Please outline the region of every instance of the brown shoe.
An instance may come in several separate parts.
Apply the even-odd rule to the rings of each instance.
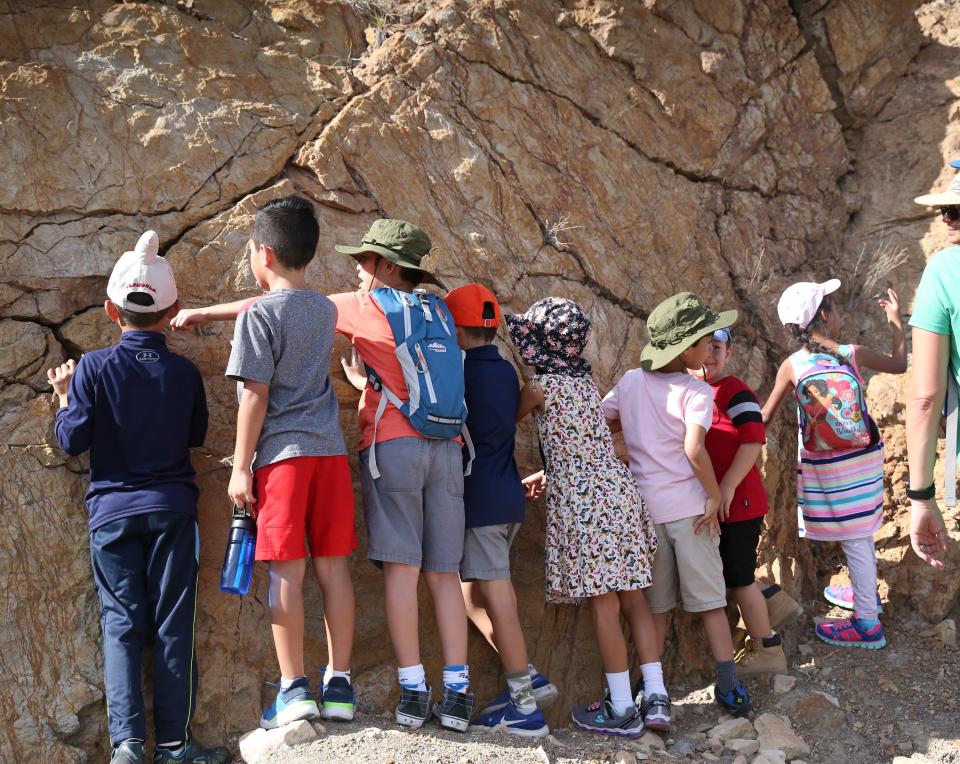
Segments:
[[[763,646],[762,641],[748,637],[744,649],[739,652],[735,658],[737,678],[742,678],[766,673],[773,674],[783,674],[787,672],[787,660],[781,644],[769,647]]]
[[[799,603],[777,586],[777,592],[766,600],[771,628],[775,631],[779,632],[783,626],[799,617],[803,614],[803,610]]]

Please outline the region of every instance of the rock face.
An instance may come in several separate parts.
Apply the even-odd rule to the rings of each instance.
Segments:
[[[452,0],[387,3],[379,17],[361,15],[372,4],[348,2],[197,0],[188,14],[173,3],[17,3],[0,26],[0,133],[8,160],[0,166],[0,447],[3,456],[0,585],[8,602],[0,629],[2,662],[0,749],[9,760],[103,761],[106,743],[97,606],[85,542],[85,458],[67,458],[55,445],[45,368],[115,339],[100,309],[111,264],[148,227],[158,231],[188,307],[253,293],[242,251],[252,213],[265,201],[295,191],[315,201],[322,243],[308,276],[319,291],[346,291],[355,285],[353,262],[332,250],[336,242],[354,243],[379,215],[416,220],[437,244],[436,266],[450,286],[476,279],[492,286],[508,310],[519,311],[546,293],[572,297],[586,308],[595,326],[588,353],[602,392],[638,361],[647,313],[661,298],[688,288],[718,307],[740,307],[735,371],[764,393],[787,350],[773,309],[777,295],[792,279],[854,273],[859,253],[904,248],[896,281],[908,301],[925,258],[941,241],[909,199],[947,181],[940,171],[955,142],[956,9],[938,4],[913,15],[914,1],[754,2],[613,3],[606,0]],[[222,378],[231,327],[217,326],[169,342],[199,365],[207,381],[212,423],[206,446],[195,454],[201,498],[202,572],[197,630],[202,682],[195,728],[202,740],[234,738],[257,718],[275,673],[262,569],[244,600],[218,593],[217,576],[228,519],[222,458],[231,454],[235,405],[232,386]],[[532,504],[515,552],[515,579],[532,659],[574,702],[598,692],[601,675],[587,611],[543,605],[543,506]],[[764,466],[773,506],[761,560],[790,592],[812,594],[836,558],[796,538],[791,417],[783,413],[771,428]],[[363,706],[387,710],[394,702],[394,665],[384,622],[380,575],[359,557],[352,566],[359,600],[354,672]],[[894,600],[920,609],[929,593],[941,619],[956,600],[956,583],[925,571],[907,552],[892,493],[884,546]],[[710,666],[698,627],[683,614],[676,617],[667,661],[674,678]],[[475,689],[485,699],[498,687],[498,663],[476,638],[470,643]],[[322,602],[313,583],[308,586],[308,665],[324,663]],[[894,478],[903,454],[898,388],[883,419]],[[355,439],[357,398],[332,361],[347,439]],[[883,327],[868,301],[848,318],[849,329],[872,337]],[[539,467],[535,433],[525,422],[517,455],[526,471]],[[424,604],[424,660],[435,681],[441,659]],[[550,721],[567,718],[561,703]]]

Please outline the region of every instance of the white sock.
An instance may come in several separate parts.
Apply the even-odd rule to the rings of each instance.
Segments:
[[[331,666],[327,665],[323,677],[323,686],[326,687],[333,677],[340,677],[346,679],[348,684],[352,684],[351,674],[351,670],[341,671],[333,670]]]
[[[183,741],[171,741],[173,742],[161,743],[156,744],[158,748],[162,748],[166,750],[175,757],[178,757],[184,753],[185,747]]]
[[[458,664],[443,667],[443,686],[457,692],[467,692],[469,685],[469,668],[468,664]]]
[[[658,694],[667,695],[667,693],[664,682],[661,662],[654,662],[640,665],[644,686],[644,695],[648,697],[653,694]]]
[[[412,666],[398,668],[398,678],[400,685],[408,689],[423,691],[427,690],[424,668],[422,662]]]
[[[528,663],[528,669],[531,677],[532,679],[534,675],[538,673],[537,669],[535,667],[532,663]]]
[[[625,671],[614,673],[607,673],[605,674],[610,694],[610,699],[613,706],[613,709],[617,716],[621,716],[634,705],[630,683],[629,671]]]
[[[281,690],[289,689],[293,682],[303,677],[296,677],[292,679],[289,679],[281,676]]]

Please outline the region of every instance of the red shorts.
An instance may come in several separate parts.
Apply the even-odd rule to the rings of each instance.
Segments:
[[[358,545],[354,525],[354,492],[347,456],[307,456],[286,459],[256,470],[254,474],[254,489],[257,502],[254,514],[257,526],[256,560],[288,560],[349,555]]]

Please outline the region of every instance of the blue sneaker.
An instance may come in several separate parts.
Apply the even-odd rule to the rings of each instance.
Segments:
[[[726,693],[720,693],[716,687],[714,687],[714,694],[716,702],[728,712],[734,716],[744,716],[753,710],[753,708],[748,691],[740,682],[738,685]]]
[[[275,701],[263,712],[260,722],[260,727],[266,729],[273,729],[300,720],[316,719],[321,715],[309,686],[306,676],[297,678],[286,690],[279,689]]]
[[[642,736],[645,731],[643,720],[635,706],[630,706],[622,716],[617,716],[609,699],[609,691],[605,690],[604,699],[585,706],[581,706],[574,709],[571,715],[573,724],[579,728],[591,732],[626,738],[637,738]]]
[[[554,703],[558,696],[558,689],[540,672],[531,675],[534,697],[539,709],[547,709]],[[509,690],[505,689],[500,693],[484,707],[481,713],[485,714],[505,708],[511,700]]]
[[[322,707],[321,716],[325,720],[350,721],[354,719],[356,707],[356,698],[352,685],[345,677],[332,677],[327,686],[322,686]]]
[[[505,707],[489,712],[485,712],[476,717],[471,724],[471,730],[484,730],[489,731],[504,730],[509,734],[520,737],[541,738],[549,734],[549,728],[539,708],[528,714],[521,713],[512,698]]]
[[[156,748],[153,764],[229,764],[231,757],[229,750],[223,747],[205,748],[192,739],[178,755],[174,755],[170,750],[160,747]]]
[[[113,747],[110,764],[146,764],[146,755],[143,741],[135,739],[128,739],[120,743]]]

